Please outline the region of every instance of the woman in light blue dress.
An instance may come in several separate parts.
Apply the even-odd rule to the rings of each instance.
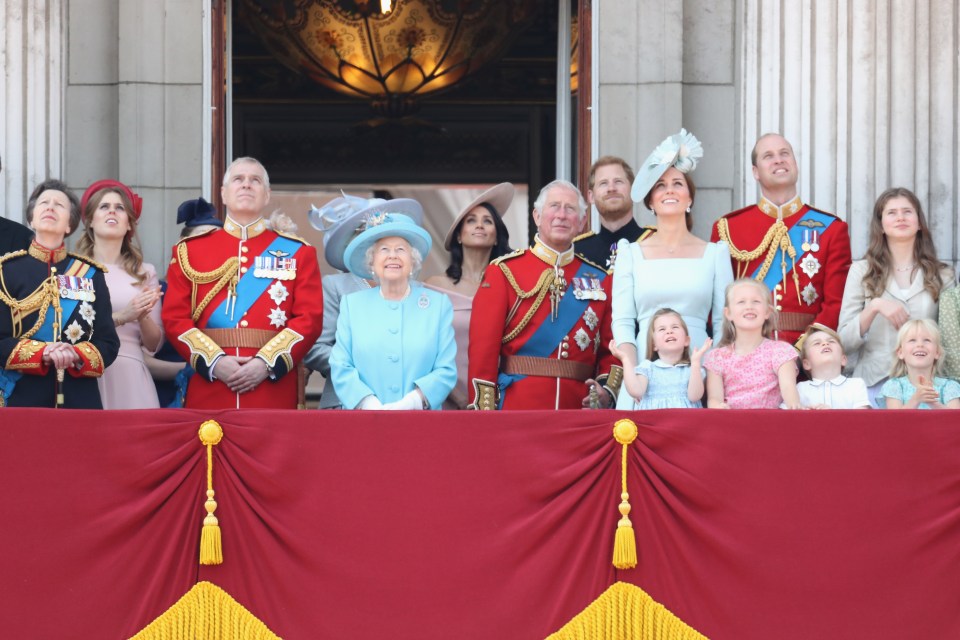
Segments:
[[[381,213],[368,218],[365,230],[351,241],[344,252],[344,263],[358,277],[375,279],[379,286],[345,295],[341,300],[335,342],[329,359],[333,384],[344,409],[439,409],[457,381],[452,304],[447,296],[425,288],[413,280],[432,244],[429,234],[406,215]]]
[[[709,243],[690,233],[692,222],[690,217],[696,189],[689,175],[702,155],[700,143],[693,135],[682,130],[663,141],[640,168],[631,192],[634,201],[643,202],[657,217],[657,232],[640,242],[628,243],[623,239],[618,246],[613,280],[612,325],[614,340],[623,355],[624,369],[633,368],[647,357],[645,341],[650,319],[659,308],[670,307],[680,313],[688,328],[692,350],[701,347],[708,337],[707,322],[712,313],[713,334],[719,336],[723,313],[725,287],[734,280],[727,243]],[[632,409],[635,401],[629,394],[621,392],[616,406],[620,409]]]

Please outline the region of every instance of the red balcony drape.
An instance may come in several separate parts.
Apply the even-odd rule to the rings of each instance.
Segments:
[[[617,579],[638,585],[690,625],[711,638],[883,638],[960,637],[960,421],[950,412],[716,411],[455,413],[230,411],[210,414],[190,411],[112,412],[2,409],[0,413],[0,577],[0,636],[14,638],[126,638],[144,627],[202,579],[225,590],[283,638],[543,638],[572,618]],[[611,436],[613,421],[627,415],[639,425],[639,437],[630,450],[630,489],[639,563],[635,570],[615,571],[610,562],[620,491],[620,449]],[[226,436],[214,449],[214,483],[223,538],[224,565],[200,568],[197,561],[206,477],[206,455],[196,431],[208,417],[220,421]]]

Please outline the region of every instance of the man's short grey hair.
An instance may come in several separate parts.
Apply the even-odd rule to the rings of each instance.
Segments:
[[[421,270],[423,261],[422,256],[417,248],[412,246],[407,240],[402,238],[410,248],[411,254],[412,272],[411,270],[410,280],[414,280],[418,277]],[[365,257],[365,266],[367,271],[372,274],[373,280],[379,284],[379,279],[374,271],[373,266],[376,246],[380,241],[387,238],[382,238],[366,249]]]
[[[565,188],[576,194],[578,199],[579,219],[584,220],[587,210],[587,204],[580,190],[572,182],[562,179],[556,179],[543,187],[535,201],[533,207],[536,210],[541,210],[546,201],[547,193],[552,189],[558,187]]]
[[[260,161],[252,157],[241,157],[233,160],[228,166],[224,174],[222,182],[223,187],[227,185],[233,169],[237,165],[243,163],[250,163],[258,165],[262,171],[264,180],[264,184],[268,189],[270,186],[270,179],[267,171]]]

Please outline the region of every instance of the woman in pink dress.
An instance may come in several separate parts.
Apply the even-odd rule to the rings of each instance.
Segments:
[[[113,320],[120,338],[120,350],[117,358],[98,381],[104,409],[138,409],[159,407],[155,386],[143,358],[143,349],[154,354],[162,343],[163,335],[159,304],[161,293],[155,267],[144,262],[136,237],[136,227],[143,201],[124,184],[113,180],[101,180],[91,185],[84,194],[81,203],[84,231],[78,245],[78,252],[104,265],[106,282],[110,293]]]
[[[467,363],[470,319],[472,312],[472,301],[480,285],[485,269],[492,260],[510,252],[508,231],[502,220],[502,216],[509,207],[514,197],[514,186],[509,183],[501,183],[483,192],[463,209],[456,218],[446,236],[444,246],[451,254],[451,261],[444,275],[432,276],[425,281],[425,286],[446,294],[453,304],[453,323],[457,348],[456,360],[458,375],[457,384],[444,404],[444,409],[465,409],[469,401],[467,386]]]

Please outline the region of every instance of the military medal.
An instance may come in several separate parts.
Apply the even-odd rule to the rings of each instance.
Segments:
[[[588,327],[592,330],[596,330],[596,328],[599,322],[599,318],[593,309],[589,305],[583,314],[583,318]]]
[[[93,285],[92,279],[74,276],[62,275],[57,275],[57,284],[59,291],[59,296],[63,299],[86,301],[91,302],[95,300],[95,291]]]
[[[282,328],[287,322],[287,317],[285,311],[278,307],[272,310],[268,315],[270,325],[275,326],[278,328]]]
[[[810,230],[806,229],[803,232],[803,241],[801,247],[802,251],[806,252],[810,251],[811,247],[809,240],[810,240]]]
[[[276,281],[268,290],[268,294],[272,301],[278,306],[287,299],[289,295],[289,291],[281,281]]]
[[[585,351],[590,344],[591,340],[589,335],[582,327],[577,330],[574,336],[574,340],[577,345],[581,350],[581,351]]]
[[[79,313],[86,323],[92,327],[95,319],[96,314],[94,308],[88,302],[84,301],[80,306]]]
[[[294,280],[296,277],[296,259],[288,256],[291,254],[279,250],[269,252],[271,255],[263,256],[256,256],[255,261],[254,276],[258,278],[263,278],[281,280]]]
[[[802,294],[803,300],[808,306],[812,306],[819,296],[815,288],[812,283],[808,283],[808,285],[802,290]]]
[[[606,300],[606,295],[602,288],[601,282],[598,278],[592,277],[579,277],[572,279],[575,297],[579,300]]]
[[[821,265],[816,257],[812,253],[808,253],[804,257],[800,264],[801,270],[811,279],[819,272]]]
[[[810,245],[810,250],[814,252],[818,251],[820,247],[818,240],[819,238],[819,230],[811,230],[812,236],[812,241]]]

